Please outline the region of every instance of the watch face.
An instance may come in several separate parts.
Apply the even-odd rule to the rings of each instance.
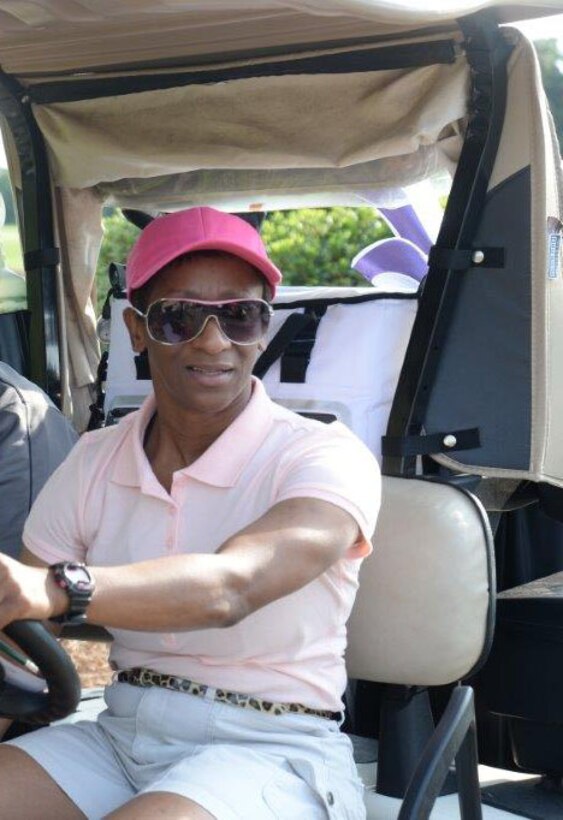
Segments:
[[[66,567],[65,574],[69,583],[79,589],[84,588],[89,588],[91,584],[89,573],[82,567],[70,565]]]

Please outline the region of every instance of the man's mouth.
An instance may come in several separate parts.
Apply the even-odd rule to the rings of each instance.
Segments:
[[[233,368],[228,366],[221,367],[217,367],[207,366],[205,367],[192,365],[188,365],[186,369],[192,372],[201,374],[209,376],[218,376],[226,374],[232,372]]]

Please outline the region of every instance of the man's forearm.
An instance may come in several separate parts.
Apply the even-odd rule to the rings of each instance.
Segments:
[[[89,567],[97,586],[87,612],[88,622],[109,627],[148,631],[168,631],[230,626],[242,617],[241,599],[235,574],[230,569],[231,561],[224,555],[202,555],[174,556],[117,567]]]
[[[217,554],[207,555],[192,554],[165,557],[149,561],[120,566],[89,567],[97,584],[86,614],[89,622],[104,626],[145,631],[180,630],[227,626],[244,617],[245,590],[248,586],[248,578],[233,566],[237,563],[232,557]],[[52,571],[44,564],[32,566],[0,555],[0,628],[13,621],[23,619],[46,620],[66,614],[69,604],[67,593],[56,584]]]

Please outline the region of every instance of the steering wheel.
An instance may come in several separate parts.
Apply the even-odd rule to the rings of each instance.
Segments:
[[[65,717],[76,710],[81,694],[81,687],[79,677],[71,658],[58,642],[39,621],[16,621],[4,627],[5,634],[15,642],[38,668],[40,675],[46,680],[47,692],[32,692],[6,681],[4,671],[0,662],[0,716],[11,717],[31,724],[44,724]]]

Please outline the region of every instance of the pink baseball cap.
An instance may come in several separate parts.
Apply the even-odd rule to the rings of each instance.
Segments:
[[[138,238],[129,255],[126,268],[127,296],[131,299],[131,293],[145,284],[160,270],[179,256],[190,252],[202,250],[216,250],[231,253],[257,268],[269,283],[273,295],[282,278],[281,273],[268,257],[266,250],[258,232],[249,224],[239,217],[208,207],[195,207],[155,218],[144,229]]]

